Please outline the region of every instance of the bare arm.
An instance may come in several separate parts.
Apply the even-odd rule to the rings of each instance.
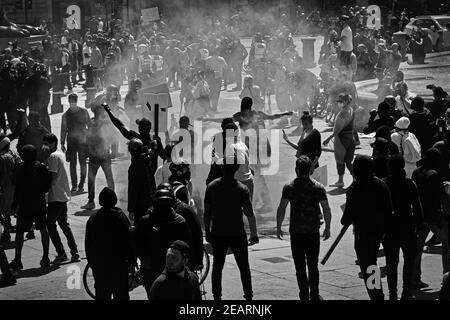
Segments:
[[[282,198],[280,201],[280,203],[277,210],[277,237],[281,240],[283,236],[283,233],[281,228],[284,220],[287,206],[289,202],[289,199]]]
[[[325,228],[323,236],[326,241],[330,236],[331,218],[332,220],[331,210],[329,205],[328,200],[324,200],[320,202],[320,206],[321,205],[325,223]]]

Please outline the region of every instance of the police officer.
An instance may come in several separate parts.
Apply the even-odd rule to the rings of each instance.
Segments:
[[[177,240],[181,240],[191,244],[191,233],[188,225],[185,219],[176,213],[173,208],[176,201],[173,192],[166,190],[157,190],[153,197],[153,209],[141,219],[137,226],[135,231],[136,253],[141,263],[141,268],[144,278],[144,286],[150,298],[150,289],[154,281],[161,273],[164,269],[165,263],[165,255],[167,250],[172,243]]]
[[[27,79],[25,87],[28,98],[28,104],[31,111],[35,111],[39,113],[41,121],[44,127],[51,131],[50,118],[48,112],[48,107],[50,100],[50,93],[49,91],[52,87],[51,83],[47,75],[47,71],[45,65],[37,63],[33,67],[33,74]]]

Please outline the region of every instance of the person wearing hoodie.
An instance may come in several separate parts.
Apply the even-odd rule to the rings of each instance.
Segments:
[[[140,220],[151,206],[152,202],[151,197],[156,190],[156,185],[154,175],[154,171],[151,170],[150,162],[152,161],[152,156],[157,156],[153,153],[147,154],[144,151],[143,144],[141,140],[134,138],[128,143],[128,149],[131,155],[131,163],[128,172],[128,210],[134,226],[137,226]]]
[[[419,167],[413,172],[412,179],[417,185],[423,210],[424,222],[423,227],[418,230],[417,245],[417,253],[415,261],[414,269],[413,288],[421,289],[429,286],[421,280],[421,269],[422,255],[425,243],[430,231],[439,237],[442,242],[442,260],[443,274],[449,271],[449,261],[448,257],[449,252],[448,239],[446,235],[446,224],[442,217],[441,198],[443,182],[442,177],[438,172],[441,155],[438,149],[432,148],[426,151]]]
[[[411,106],[412,112],[409,117],[410,121],[409,132],[414,134],[417,138],[421,146],[422,154],[432,147],[433,143],[433,138],[435,130],[433,123],[433,117],[428,109],[424,108],[425,103],[422,97],[418,96],[412,99]]]
[[[40,123],[40,117],[39,113],[31,111],[28,116],[29,125],[21,132],[18,138],[17,150],[21,150],[22,147],[26,145],[32,145],[35,147],[37,154],[37,161],[43,162],[45,157],[42,150],[43,142],[43,137],[47,134],[51,132]]]
[[[377,266],[377,258],[381,242],[385,234],[386,225],[391,217],[392,213],[391,195],[388,187],[383,181],[374,176],[373,160],[369,156],[357,155],[353,163],[355,181],[350,186],[347,190],[345,209],[340,223],[345,227],[349,227],[352,223],[354,227],[355,247],[355,251],[369,296],[371,300],[384,300],[384,296],[381,284],[381,278],[371,289],[367,284],[370,274],[369,267]]]
[[[128,270],[130,266],[134,268],[136,261],[134,254],[132,239],[130,231],[130,223],[128,219],[121,209],[116,207],[117,201],[117,197],[114,191],[108,188],[104,188],[100,193],[99,200],[101,207],[98,211],[92,214],[86,224],[85,243],[85,248],[87,260],[89,265],[92,269],[95,281],[95,295],[97,300],[111,300],[111,296],[116,300],[129,300],[128,283]]]
[[[414,267],[414,263],[417,251],[417,230],[421,230],[423,221],[422,208],[418,191],[416,184],[410,179],[406,178],[405,166],[405,162],[402,156],[398,154],[391,157],[388,164],[390,175],[384,180],[390,190],[393,208],[393,214],[386,224],[386,233],[383,242],[383,246],[386,258],[387,274],[390,300],[398,300],[397,292],[399,253],[401,248],[404,260],[403,273],[403,291],[401,297],[402,300],[407,300],[414,299],[412,292],[412,284]]]

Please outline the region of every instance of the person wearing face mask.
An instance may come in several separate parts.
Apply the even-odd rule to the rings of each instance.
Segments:
[[[57,222],[62,230],[67,240],[71,253],[71,262],[76,262],[80,261],[80,257],[78,253],[77,245],[68,221],[68,215],[67,202],[71,200],[70,191],[70,187],[67,173],[64,164],[64,153],[57,151],[58,139],[54,134],[47,134],[43,140],[43,150],[49,170],[51,174],[51,186],[48,195],[47,218],[46,222],[49,235],[51,240],[54,245],[58,255],[53,262],[53,264],[60,264],[68,260],[66,253],[57,229]]]
[[[108,120],[108,116],[103,107],[102,106],[98,106],[93,109],[94,114],[94,118],[88,131],[86,140],[87,148],[87,157],[89,158],[88,175],[88,203],[81,209],[90,210],[95,209],[94,197],[95,199],[95,181],[98,170],[101,167],[105,174],[107,184],[110,189],[114,190],[114,180],[111,167],[112,151],[112,146],[114,142],[114,130]]]
[[[173,192],[167,189],[161,189],[156,191],[152,198],[153,208],[141,219],[136,228],[135,232],[136,252],[137,256],[141,262],[141,270],[144,277],[144,286],[149,297],[152,284],[165,268],[165,255],[167,250],[174,241],[179,240],[185,241],[186,243],[191,244],[192,240],[191,232],[185,219],[174,211],[173,207],[176,201]]]
[[[187,267],[191,250],[188,244],[180,240],[175,240],[167,250],[165,268],[161,275],[157,278],[150,289],[149,300],[174,300],[197,301],[201,300],[199,280],[196,274],[190,271]]]
[[[70,165],[70,171],[72,186],[72,192],[77,192],[82,193],[84,190],[84,184],[86,177],[87,168],[86,161],[86,136],[91,122],[87,109],[77,106],[78,98],[77,94],[72,94],[68,97],[70,108],[62,115],[61,132],[61,150],[66,153],[66,158]],[[79,183],[77,189],[77,155],[80,166],[81,174]],[[67,150],[65,146],[66,137],[67,139]]]

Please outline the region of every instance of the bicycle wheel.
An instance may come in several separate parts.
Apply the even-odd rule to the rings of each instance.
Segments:
[[[95,280],[93,274],[92,267],[91,269],[89,265],[86,265],[86,266],[83,273],[83,283],[85,290],[91,298],[96,299],[95,292]],[[134,284],[137,271],[135,270],[131,272],[129,270],[128,281],[128,287],[130,291],[134,289],[135,288]],[[137,285],[136,287],[142,284],[137,281]]]
[[[210,267],[210,259],[208,253],[204,247],[203,249],[203,258],[202,260],[203,264],[203,268],[199,270],[196,271],[197,275],[199,279],[199,284],[202,285],[209,273]]]
[[[86,265],[86,266],[83,273],[83,282],[84,288],[87,293],[91,298],[95,299],[95,282],[92,270],[89,265]]]

